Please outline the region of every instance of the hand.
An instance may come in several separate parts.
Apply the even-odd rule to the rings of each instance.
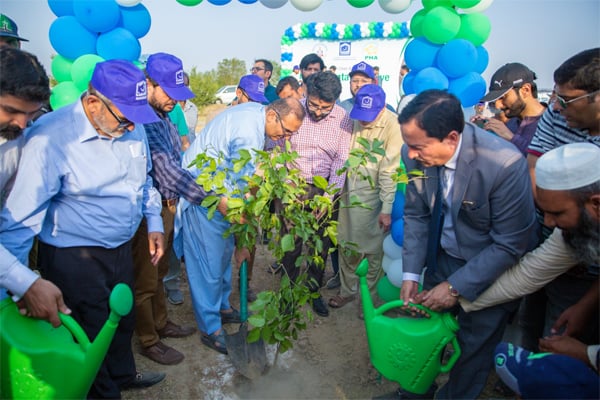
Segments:
[[[419,287],[418,282],[407,280],[403,280],[400,296],[404,303],[402,309],[409,312],[412,316],[421,315],[426,317],[430,317],[427,313],[414,306],[409,305],[409,303],[420,304],[419,295],[418,291]]]
[[[387,214],[381,213],[378,218],[379,226],[384,232],[388,232],[390,230],[391,224],[391,214]]]
[[[217,206],[217,210],[224,216],[228,215],[227,214],[227,203],[228,199],[225,197],[221,197],[221,198],[218,205]]]
[[[448,288],[449,283],[445,281],[439,284],[422,296],[421,303],[424,306],[429,308],[434,311],[441,311],[452,307],[456,305],[458,301],[458,298],[451,295]]]
[[[35,318],[44,319],[50,322],[54,328],[62,325],[58,315],[59,311],[66,315],[71,314],[71,310],[64,304],[62,293],[59,288],[49,281],[39,277],[30,287],[19,302],[17,304],[20,314]]]
[[[497,119],[493,118],[488,120],[487,120],[483,126],[484,129],[491,131],[495,133],[506,140],[510,141],[514,135],[503,122]]]
[[[577,303],[563,311],[554,323],[551,329],[551,333],[554,335],[558,335],[562,328],[564,328],[562,335],[571,336],[576,336],[584,332],[589,316],[587,314],[584,310],[580,310]]]
[[[151,258],[151,263],[155,266],[157,265],[160,259],[164,254],[165,249],[164,248],[164,234],[160,232],[149,232],[148,235],[149,246],[149,250]]]
[[[569,336],[550,336],[539,340],[539,347],[541,351],[548,352],[570,356],[579,359],[589,365],[589,360],[587,356],[587,345]]]
[[[242,263],[244,260],[249,261],[251,257],[251,254],[248,248],[236,248],[234,252],[234,258],[235,264],[237,268],[240,268]]]

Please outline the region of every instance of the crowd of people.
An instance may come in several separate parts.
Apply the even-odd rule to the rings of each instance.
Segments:
[[[554,72],[554,92],[549,105],[537,100],[536,74],[520,62],[509,62],[494,73],[484,99],[493,112],[466,120],[459,99],[445,91],[430,89],[408,99],[398,113],[388,105],[374,67],[361,60],[350,70],[350,99],[339,99],[343,87],[332,65],[328,71],[318,54],[306,54],[292,75],[272,84],[273,63],[260,58],[239,82],[235,102],[196,133],[197,111],[181,59],[169,53],[150,54],[142,71],[129,61],[113,60],[97,63],[88,88],[76,102],[48,113],[49,78],[35,56],[20,49],[22,39],[13,20],[1,15],[0,46],[0,288],[16,302],[22,314],[60,326],[58,312],[72,315],[92,340],[97,335],[109,313],[108,298],[116,283],[126,283],[135,294],[135,309],[123,319],[87,397],[119,398],[123,389],[153,386],[165,378],[165,373],[137,370],[131,341],[135,331],[144,356],[162,365],[182,363],[185,355],[161,340],[198,334],[201,344],[227,355],[223,324],[241,322],[239,311],[230,303],[234,268],[247,260],[251,277],[255,249],[237,249],[233,237],[226,237],[228,197],[222,196],[213,217],[201,203],[209,194],[195,181],[200,171],[191,164],[199,153],[221,158],[230,167],[242,150],[267,150],[286,142],[297,155],[293,166],[309,186],[302,199],[325,194],[313,181],[317,175],[339,190],[334,204],[348,204],[355,194],[368,208],[336,207],[330,218],[338,222],[338,239],[356,243],[356,256],[337,250],[323,232],[322,259],[332,256],[333,280],[324,283],[325,268],[311,262],[306,266],[314,313],[323,318],[358,298],[356,268],[363,259],[369,260],[368,285],[373,292],[382,275],[383,241],[389,231],[396,186],[392,176],[402,161],[407,171],[421,171],[423,179],[410,179],[405,191],[402,299],[411,312],[422,314],[413,304],[456,315],[460,328],[457,334],[462,353],[443,387],[432,386],[424,396],[400,389],[379,398],[475,399],[480,395],[493,367],[508,387],[523,398],[598,398],[600,277],[600,48],[581,51],[562,63]],[[359,169],[374,185],[337,173],[363,140],[380,143],[386,154],[377,154]],[[168,317],[167,302],[182,304],[180,281],[182,259],[185,263],[196,326],[179,325]],[[296,280],[302,267],[296,266],[304,245],[299,237],[274,270]],[[515,317],[524,333],[519,343],[501,343],[506,326]],[[250,162],[240,171],[227,174],[225,185],[239,185],[240,177],[254,175],[257,166]],[[339,291],[327,301],[319,294],[323,284]],[[33,264],[28,265],[29,253],[35,249]],[[291,229],[283,224],[282,235]]]

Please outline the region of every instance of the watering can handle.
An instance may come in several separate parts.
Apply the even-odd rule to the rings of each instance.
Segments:
[[[78,323],[70,316],[59,312],[59,318],[63,324],[75,338],[83,349],[87,349],[90,345],[89,339],[87,335]]]
[[[399,300],[395,300],[384,304],[375,310],[376,315],[380,315],[394,308],[399,308],[404,306],[404,301],[400,299]],[[431,315],[434,314],[440,314],[428,308],[419,304],[409,303],[408,305],[416,308]]]
[[[456,337],[454,337],[451,342],[454,350],[454,352],[448,360],[446,364],[441,366],[440,371],[443,373],[447,373],[451,370],[454,365],[458,360],[458,359],[461,355],[461,351]]]

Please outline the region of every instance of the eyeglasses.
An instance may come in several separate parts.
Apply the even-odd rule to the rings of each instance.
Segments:
[[[281,116],[277,110],[273,108],[272,110],[274,111],[277,116],[279,122],[283,133],[284,138],[285,137],[289,137],[294,135],[298,133],[298,131],[293,131],[289,129],[286,128],[283,124]]]
[[[557,101],[561,108],[566,109],[568,105],[569,104],[581,99],[585,98],[590,97],[600,92],[600,90],[596,90],[596,91],[580,96],[574,98],[568,99],[569,98],[566,99],[554,93],[551,99],[552,103]]]
[[[115,119],[118,123],[118,126],[114,129],[113,133],[119,130],[125,130],[132,126],[134,126],[134,123],[126,119],[118,117],[109,105],[102,97],[98,96],[97,96],[106,107],[110,113]]]
[[[250,70],[250,72],[256,72],[265,70],[265,68],[256,67],[252,67]]]
[[[320,113],[325,115],[330,113],[333,109],[336,103],[332,103],[331,105],[324,107],[318,105],[307,99],[306,104],[306,105],[309,110],[314,112],[319,111]]]

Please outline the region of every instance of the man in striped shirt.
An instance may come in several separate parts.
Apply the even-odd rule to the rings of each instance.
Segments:
[[[352,122],[347,114],[336,102],[341,92],[341,84],[339,78],[331,72],[318,72],[307,77],[305,82],[306,92],[306,98],[302,101],[307,113],[297,134],[290,138],[292,151],[297,152],[299,156],[292,167],[300,170],[301,175],[310,186],[306,197],[311,198],[324,192],[313,185],[313,176],[320,176],[328,180],[329,185],[333,185],[341,190],[345,180],[345,174],[338,175],[337,171],[345,164],[348,155],[352,130]],[[296,259],[301,255],[303,243],[300,238],[296,238],[295,248],[284,256],[282,263],[288,275],[292,281],[298,277],[300,269],[296,267]],[[317,292],[322,284],[324,269],[311,263],[308,270],[309,281],[313,279],[317,283],[309,285],[312,292]],[[313,300],[313,309],[320,316],[328,316],[329,312],[321,297]],[[323,241],[322,257],[325,261],[331,243],[325,234],[321,234]],[[337,219],[336,212],[332,218]]]

